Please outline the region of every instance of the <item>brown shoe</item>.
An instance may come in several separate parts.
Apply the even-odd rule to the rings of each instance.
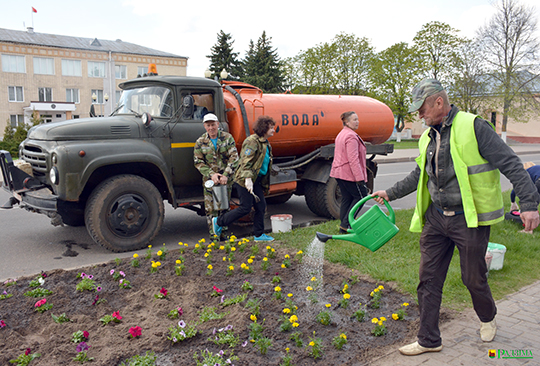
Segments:
[[[491,342],[494,338],[496,334],[496,332],[497,328],[496,323],[494,318],[491,322],[481,322],[480,335],[482,341],[487,342]]]
[[[440,346],[431,348],[421,346],[418,342],[415,342],[408,345],[399,348],[400,353],[401,353],[408,356],[417,355],[428,352],[437,352],[441,351],[443,347],[442,344]]]

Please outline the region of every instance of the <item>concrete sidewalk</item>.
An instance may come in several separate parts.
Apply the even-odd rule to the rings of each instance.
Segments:
[[[406,366],[426,365],[435,366],[450,365],[454,366],[461,365],[488,366],[499,365],[503,366],[518,365],[540,365],[540,299],[540,281],[525,287],[501,300],[497,301],[498,312],[496,319],[498,326],[497,335],[493,341],[488,343],[482,342],[479,335],[480,322],[473,309],[467,309],[450,321],[441,325],[441,333],[443,340],[443,351],[436,353],[427,353],[416,356],[404,356],[399,353],[398,347],[416,341],[415,337],[409,339],[370,363],[370,365],[377,366],[397,365]],[[374,160],[380,163],[385,163],[405,161],[413,161],[418,154],[418,149],[407,149],[405,150],[396,150],[389,156],[379,156]],[[518,155],[523,155],[540,153],[540,144],[526,144],[509,142],[509,144]],[[495,357],[491,358],[488,354],[488,350],[495,350]],[[510,356],[531,357],[533,358],[506,358]]]

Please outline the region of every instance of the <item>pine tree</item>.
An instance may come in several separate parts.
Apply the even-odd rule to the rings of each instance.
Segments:
[[[211,55],[206,56],[211,62],[209,69],[212,73],[212,77],[216,76],[220,77],[220,73],[224,68],[228,73],[229,75],[227,79],[238,80],[242,75],[242,68],[241,63],[238,59],[238,53],[233,51],[233,42],[231,35],[220,30],[217,37],[217,43],[211,48]]]
[[[272,49],[271,42],[271,37],[267,37],[264,30],[262,34],[258,40],[256,46],[251,40],[244,63],[244,76],[242,80],[248,83],[258,87],[265,92],[277,93],[283,91],[283,87],[284,79],[281,68],[281,63],[276,49]]]

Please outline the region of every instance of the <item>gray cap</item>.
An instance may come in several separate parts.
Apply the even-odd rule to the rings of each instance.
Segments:
[[[425,79],[420,82],[413,88],[412,95],[412,104],[409,106],[408,113],[412,113],[420,109],[424,102],[426,98],[432,95],[444,90],[444,89],[439,81],[435,79]]]

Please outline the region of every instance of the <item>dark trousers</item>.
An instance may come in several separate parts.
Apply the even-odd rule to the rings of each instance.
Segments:
[[[420,246],[421,256],[419,272],[420,281],[417,290],[420,315],[420,327],[418,333],[418,343],[425,347],[436,347],[441,345],[441,340],[439,326],[439,313],[443,287],[455,246],[459,251],[462,283],[466,286],[470,293],[475,311],[482,322],[488,322],[493,320],[496,314],[496,307],[487,280],[487,268],[485,257],[490,235],[490,226],[480,226],[476,228],[468,228],[463,214],[452,216],[445,216],[431,204],[425,215],[426,221],[420,239]]]
[[[346,229],[350,228],[350,224],[348,218],[349,212],[356,203],[360,200],[368,195],[368,191],[366,186],[364,182],[353,182],[340,179],[336,178],[341,194],[340,218],[341,222],[340,225],[342,229]],[[358,208],[359,212],[363,205]]]
[[[251,212],[252,206],[255,210],[253,223],[254,227],[254,236],[261,236],[264,232],[264,216],[266,208],[266,205],[263,188],[261,184],[261,179],[260,177],[254,182],[253,191],[259,198],[259,202],[256,202],[255,198],[247,189],[236,183],[232,186],[235,188],[240,200],[240,206],[219,216],[216,223],[220,226],[229,226],[232,222],[236,221]]]

